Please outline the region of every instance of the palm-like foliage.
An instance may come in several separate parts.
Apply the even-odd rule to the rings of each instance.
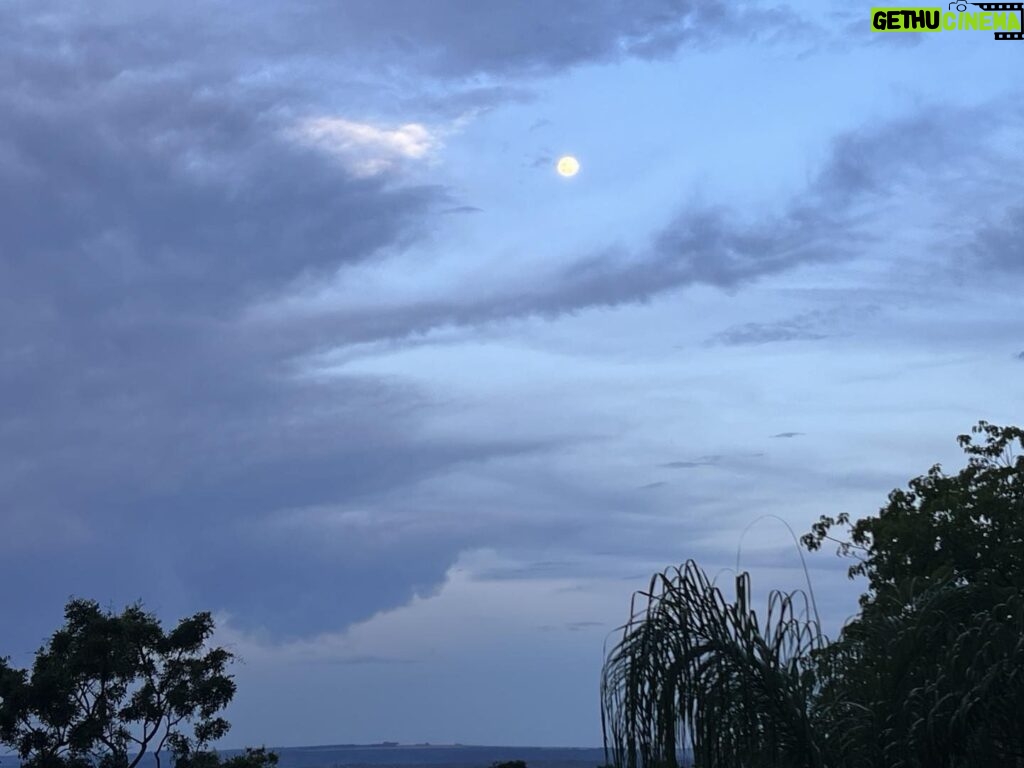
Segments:
[[[936,582],[908,580],[880,593],[858,618],[846,626],[839,641],[829,645],[821,637],[802,593],[772,593],[763,627],[751,607],[749,575],[737,577],[735,599],[730,603],[694,562],[653,576],[649,588],[634,595],[630,621],[622,628],[622,637],[607,655],[602,682],[602,712],[609,763],[620,768],[675,768],[679,751],[687,746],[698,768],[990,768],[994,766],[1024,766],[1024,595],[1016,590],[958,584],[952,579]]]
[[[693,561],[653,576],[648,590],[634,595],[630,621],[623,628],[622,638],[608,654],[602,681],[602,713],[610,762],[622,768],[676,767],[678,751],[686,743],[699,766],[757,766],[794,768],[824,766],[824,757],[816,740],[809,706],[815,679],[808,665],[813,651],[822,647],[821,632],[802,593],[772,593],[763,626],[751,606],[749,576],[744,573],[736,577],[736,595],[730,603]]]
[[[957,439],[971,459],[958,476],[946,476],[937,465],[910,483],[910,492],[894,491],[879,514],[851,525],[849,542],[831,538],[830,528],[848,523],[848,517],[823,518],[802,541],[812,551],[828,539],[840,543],[840,552],[859,558],[850,575],[868,576],[869,593],[861,597],[861,611],[832,645],[824,642],[803,593],[772,593],[763,626],[751,608],[749,576],[737,576],[735,598],[729,603],[693,561],[655,576],[646,591],[636,593],[620,640],[606,656],[601,693],[606,752],[615,768],[675,768],[679,749],[687,741],[697,768],[963,768],[1024,767],[1024,455],[1013,455],[1014,444],[1024,449],[1024,429],[979,423],[971,433],[985,435],[985,445],[975,445],[968,434]]]

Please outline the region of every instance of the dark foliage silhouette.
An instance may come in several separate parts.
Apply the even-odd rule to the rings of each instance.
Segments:
[[[127,607],[122,613],[104,612],[95,601],[72,599],[65,608],[65,622],[37,652],[31,670],[12,669],[8,659],[0,659],[0,741],[15,750],[27,768],[134,768],[148,755],[153,755],[159,768],[165,749],[179,768],[204,768],[221,764],[218,756],[207,745],[226,734],[231,725],[219,715],[235,694],[235,685],[227,670],[233,655],[224,649],[207,645],[215,627],[210,613],[196,613],[165,633],[158,620],[138,604]],[[276,762],[276,755],[260,748],[223,762],[233,768],[267,768]]]
[[[772,594],[763,625],[749,604],[749,576],[740,573],[730,602],[693,562],[654,577],[648,590],[637,593],[620,641],[608,652],[601,682],[606,753],[617,768],[659,768],[676,765],[680,745],[686,740],[700,768],[771,766],[781,768],[984,768],[1024,765],[1024,457],[1014,451],[1024,447],[1024,430],[981,422],[957,440],[969,458],[965,469],[950,477],[937,465],[909,483],[909,491],[894,490],[879,514],[850,524],[849,516],[822,517],[802,540],[813,551],[829,540],[837,544],[840,554],[855,559],[849,575],[868,579],[860,610],[833,644],[823,640],[802,593]],[[846,525],[846,539],[832,533]]]

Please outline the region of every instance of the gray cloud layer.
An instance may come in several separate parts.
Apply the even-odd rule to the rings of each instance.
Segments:
[[[929,142],[905,139],[906,124],[861,131],[840,140],[819,179],[779,217],[752,222],[725,208],[682,211],[639,256],[613,251],[588,256],[523,292],[373,310],[338,309],[334,314],[282,324],[250,321],[245,310],[353,264],[371,262],[416,240],[444,210],[462,212],[439,187],[397,187],[385,179],[357,178],[281,137],[289,116],[313,108],[312,89],[344,82],[342,95],[362,104],[379,96],[363,71],[349,73],[341,65],[358,59],[406,86],[418,69],[459,82],[459,107],[524,96],[516,90],[480,90],[468,79],[539,73],[631,55],[659,56],[748,20],[750,29],[768,29],[781,15],[712,2],[566,2],[553,11],[541,3],[312,3],[285,13],[276,5],[186,4],[169,9],[123,2],[94,4],[87,15],[63,3],[10,3],[0,10],[0,143],[0,357],[0,579],[33,587],[4,592],[0,612],[22,617],[19,641],[30,650],[69,590],[125,600],[157,594],[158,608],[175,614],[199,606],[225,607],[244,625],[264,621],[275,634],[300,634],[344,625],[436,585],[459,548],[481,538],[480,530],[423,532],[413,541],[344,529],[312,546],[309,531],[267,527],[282,511],[368,506],[384,498],[415,518],[415,504],[393,500],[417,483],[474,462],[551,450],[550,442],[485,437],[428,439],[421,418],[433,399],[396,381],[368,377],[304,378],[297,363],[305,355],[346,343],[407,336],[447,324],[471,325],[532,314],[555,315],[589,307],[643,301],[671,289],[702,283],[729,289],[799,266],[849,258],[872,235],[857,225],[854,208],[941,156],[966,122],[929,116],[918,121]],[[993,230],[977,246],[994,262],[1006,261],[1015,239]],[[409,84],[407,96],[428,97]]]
[[[1,580],[32,582],[32,590],[6,592],[0,610],[21,617],[26,651],[70,590],[123,600],[156,595],[158,609],[176,613],[198,605],[227,608],[243,625],[258,620],[280,635],[338,627],[434,586],[464,542],[458,533],[367,538],[349,529],[312,547],[307,533],[266,527],[283,510],[362,505],[469,462],[550,449],[550,445],[493,438],[439,441],[424,437],[419,420],[431,399],[394,381],[352,376],[323,381],[301,377],[296,360],[344,340],[409,333],[424,321],[403,312],[279,327],[247,321],[246,308],[414,241],[439,213],[475,213],[474,206],[454,207],[443,188],[394,186],[385,179],[356,178],[282,136],[290,118],[318,108],[328,85],[363,107],[391,94],[445,114],[526,96],[520,87],[469,82],[467,76],[552,72],[580,63],[665,54],[686,40],[703,40],[742,17],[767,22],[767,15],[716,2],[570,2],[552,10],[536,3],[489,5],[467,2],[311,3],[284,11],[276,4],[177,4],[175,8],[104,1],[84,11],[58,2],[13,2],[0,9],[0,113],[0,399]],[[580,293],[600,292],[615,265],[594,262]],[[419,88],[410,72],[454,79],[449,92]],[[426,309],[428,325],[442,315],[476,322],[480,310]],[[528,296],[505,306],[498,314],[536,308]],[[554,294],[544,305],[559,312],[567,299]]]
[[[795,19],[782,9],[764,9],[750,3],[731,3],[713,0],[564,0],[554,7],[525,0],[513,0],[496,5],[465,0],[439,0],[428,4],[410,0],[394,0],[386,4],[369,0],[356,0],[340,5],[324,2],[308,4],[297,12],[296,25],[305,31],[300,41],[303,48],[342,53],[354,47],[364,56],[376,56],[398,67],[409,66],[444,77],[462,77],[480,74],[547,74],[585,63],[613,61],[629,56],[649,58],[666,56],[682,45],[701,45],[724,36],[749,37],[771,33]]]
[[[2,26],[25,34],[5,37],[0,78],[0,351],[2,538],[0,576],[6,583],[29,579],[32,590],[6,592],[0,609],[31,627],[38,613],[60,605],[70,590],[127,599],[154,594],[170,612],[198,605],[227,607],[244,622],[258,616],[282,633],[339,626],[436,584],[460,544],[454,540],[418,542],[416,559],[396,545],[345,542],[332,551],[303,553],[253,534],[254,525],[276,509],[365,499],[459,464],[531,448],[498,440],[439,443],[418,436],[423,396],[393,382],[355,377],[320,383],[299,377],[291,361],[319,344],[315,332],[278,337],[248,326],[240,317],[250,303],[409,241],[447,197],[439,188],[395,188],[380,180],[355,179],[313,153],[282,140],[274,100],[215,67],[200,72],[169,50],[149,24],[110,26],[64,15],[32,17],[8,6]],[[365,586],[367,573],[389,575]]]

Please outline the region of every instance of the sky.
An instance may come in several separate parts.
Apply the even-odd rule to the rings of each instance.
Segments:
[[[0,5],[0,577],[0,653],[23,665],[57,625],[70,595],[118,608],[138,599],[168,624],[201,610],[217,616],[216,640],[239,655],[227,747],[383,741],[592,747],[601,743],[598,686],[604,648],[652,573],[693,558],[727,588],[736,565],[751,572],[757,593],[807,586],[795,540],[822,514],[875,515],[890,491],[937,463],[954,472],[966,462],[954,439],[979,420],[1020,425],[1024,375],[1024,109],[1019,75],[1022,42],[994,41],[990,32],[872,34],[867,4],[725,2],[721,0],[348,0],[164,2],[9,0]],[[865,585],[846,579],[846,563],[827,550],[805,556],[826,633],[835,637]],[[576,177],[559,177],[554,163],[568,153],[581,163]]]

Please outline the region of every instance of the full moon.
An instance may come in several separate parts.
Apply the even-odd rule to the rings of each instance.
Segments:
[[[578,173],[580,166],[579,162],[575,157],[567,155],[560,158],[557,163],[557,172],[564,177],[570,177],[574,176]]]

